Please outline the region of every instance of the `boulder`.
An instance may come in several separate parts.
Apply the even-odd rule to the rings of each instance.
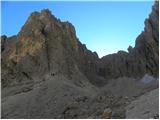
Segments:
[[[112,115],[112,110],[110,108],[106,108],[103,113],[101,118],[104,119],[110,119]]]

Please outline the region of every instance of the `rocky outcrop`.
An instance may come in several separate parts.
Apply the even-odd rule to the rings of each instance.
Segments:
[[[14,84],[18,84],[25,81],[23,80],[18,80],[23,78],[29,76],[31,80],[38,76],[41,78],[44,74],[49,73],[53,75],[62,73],[66,75],[71,80],[72,74],[78,69],[85,75],[89,78],[95,74],[96,70],[96,63],[98,59],[98,55],[95,53],[93,53],[86,48],[85,45],[81,44],[76,36],[75,30],[72,24],[68,22],[62,22],[53,16],[49,10],[42,10],[41,13],[36,12],[32,13],[25,24],[22,28],[18,35],[11,39],[16,42],[12,43],[12,47],[8,47],[9,49],[5,51],[5,41],[10,41],[8,40],[12,38],[2,37],[2,61],[3,65],[11,68],[17,70],[16,75],[21,76],[20,78],[15,77],[15,80],[8,82],[8,85],[13,83]],[[6,82],[2,82],[2,86],[5,88]]]
[[[51,14],[49,10],[45,9],[40,12],[33,12],[28,19],[17,35],[11,37],[1,36],[1,47],[2,89],[2,118],[86,118],[90,117],[95,118],[124,118],[124,107],[125,103],[123,98],[115,97],[111,94],[121,93],[122,96],[127,95],[128,97],[141,94],[145,88],[150,90],[158,87],[158,80],[151,85],[147,83],[147,87],[143,87],[144,89],[139,88],[141,80],[137,83],[134,78],[140,77],[146,74],[147,79],[156,78],[158,77],[158,60],[159,53],[158,49],[159,45],[159,37],[158,18],[159,14],[158,7],[159,9],[158,2],[155,2],[152,12],[149,17],[145,22],[145,30],[140,34],[136,40],[136,44],[134,48],[130,46],[128,49],[129,52],[119,51],[118,53],[105,56],[101,59],[99,59],[97,53],[91,51],[86,48],[85,44],[82,44],[76,36],[76,32],[74,26],[70,23],[61,21]],[[112,111],[104,110],[109,107]],[[143,81],[147,81],[145,76]],[[127,88],[123,86],[128,85]]]
[[[97,91],[97,87],[93,85],[98,78],[98,75],[96,75],[96,63],[98,59],[98,55],[90,51],[82,44],[80,42],[76,36],[75,30],[72,24],[68,22],[62,22],[53,16],[49,10],[45,9],[40,12],[35,12],[31,14],[27,21],[16,36],[10,37],[3,36],[1,39],[2,41],[2,60],[1,58],[2,66],[2,118],[84,118],[93,113],[93,110],[88,113],[85,109],[88,105],[92,104],[93,99],[96,95]],[[85,97],[84,100],[78,99]],[[91,80],[93,84],[90,83]],[[97,107],[96,105],[93,107]]]
[[[110,108],[106,108],[103,113],[102,115],[102,119],[110,119],[112,115],[112,110]]]
[[[150,14],[148,19],[145,20],[145,27],[143,32],[138,36],[136,40],[135,46],[133,49],[130,45],[128,48],[128,52],[123,51],[119,51],[118,53],[105,56],[100,60],[100,66],[99,70],[103,69],[104,73],[103,74],[104,78],[108,79],[121,77],[124,76],[137,78],[135,77],[141,77],[145,74],[147,73],[156,77],[158,77],[159,71],[159,6],[158,1],[156,1],[154,6],[153,6],[151,14]]]

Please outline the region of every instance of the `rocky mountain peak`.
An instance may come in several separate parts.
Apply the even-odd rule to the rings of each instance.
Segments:
[[[31,15],[27,18],[30,19],[35,19],[35,18],[39,19],[46,18],[47,19],[53,17],[51,18],[55,18],[55,17],[49,9],[42,9],[40,12],[36,11],[31,13]]]
[[[44,49],[48,48],[48,46],[52,46],[52,47],[58,44],[64,45],[64,47],[68,49],[70,51],[78,51],[79,46],[77,45],[79,44],[77,39],[75,29],[73,25],[67,21],[68,22],[62,22],[51,14],[51,11],[48,9],[44,9],[40,12],[35,12],[31,13],[31,14],[26,22],[21,29],[17,36],[17,40],[19,41],[16,46],[18,46],[18,49],[16,48],[10,53],[9,58],[11,59],[15,59],[15,61],[18,61],[23,57],[28,54],[30,55],[34,55],[43,50]],[[52,42],[52,44],[47,44],[50,42]]]
[[[159,8],[158,2],[155,2],[152,12],[149,16],[149,18],[145,20],[145,29],[137,38],[135,47],[128,46],[128,52],[122,51],[121,50],[116,53],[105,56],[99,60],[97,53],[88,50],[85,44],[82,44],[76,36],[76,31],[73,25],[67,21],[66,22],[62,22],[51,14],[51,10],[45,9],[40,12],[33,12],[28,19],[17,35],[11,37],[1,36],[1,65],[2,71],[1,75],[2,91],[2,118],[72,118],[125,118],[125,106],[132,97],[140,95],[147,91],[151,90],[158,87],[158,83],[157,79],[159,71],[159,12],[158,8]],[[147,109],[146,113],[149,114]]]
[[[50,73],[51,72],[55,73],[56,72],[66,74],[70,77],[70,71],[80,71],[85,73],[87,77],[91,76],[91,71],[93,75],[96,70],[95,64],[98,59],[97,54],[93,53],[87,49],[87,48],[82,45],[76,36],[76,32],[74,27],[70,22],[66,21],[67,22],[62,22],[51,14],[51,10],[45,9],[40,12],[35,12],[31,13],[31,14],[26,22],[16,37],[15,40],[16,41],[12,47],[5,53],[3,57],[4,61],[8,61],[7,65],[12,66],[13,61],[20,71],[24,71],[28,74],[33,73],[31,76],[36,76],[36,74],[40,74],[42,75],[46,73],[46,72]],[[25,65],[26,61],[28,62],[28,66]],[[33,68],[41,69],[38,71]]]
[[[52,12],[48,9],[43,9],[42,11],[41,9],[41,14],[47,17],[48,16],[52,16]]]

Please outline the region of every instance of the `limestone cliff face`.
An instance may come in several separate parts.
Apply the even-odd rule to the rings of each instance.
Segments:
[[[148,19],[145,20],[145,27],[141,34],[137,37],[135,47],[133,48],[130,46],[129,45],[128,52],[123,51],[119,51],[118,53],[105,56],[100,60],[100,69],[103,69],[103,76],[107,79],[116,78],[124,76],[133,77],[140,77],[147,73],[152,75],[158,77],[159,69],[159,6],[158,1],[156,1],[154,6],[153,6],[151,14],[150,14]]]
[[[99,59],[97,54],[88,50],[85,45],[80,42],[76,36],[75,28],[71,23],[67,22],[62,22],[54,16],[51,13],[48,9],[43,10],[39,13],[40,12],[33,12],[30,16],[25,24],[17,35],[12,37],[7,38],[6,36],[1,36],[2,60],[2,87],[19,84],[23,84],[25,80],[25,82],[33,82],[34,79],[41,78],[46,74],[50,74],[54,75],[58,74],[62,74],[66,75],[69,79],[73,79],[73,77],[76,73],[76,71],[80,71],[93,84],[100,86],[107,83],[108,79],[116,78],[124,76],[133,77],[140,77],[147,73],[158,77],[159,55],[159,18],[159,5],[156,1],[152,11],[152,12],[149,16],[149,18],[145,20],[145,28],[143,32],[137,37],[135,46],[134,48],[130,47],[128,48],[128,52],[123,51],[119,51],[118,53],[105,56],[101,59]]]
[[[80,42],[76,36],[75,30],[72,24],[68,22],[62,22],[53,16],[49,10],[45,9],[40,12],[33,12],[18,34],[18,35],[11,37],[7,38],[6,36],[1,36],[2,60],[2,100],[3,98],[2,107],[2,118],[86,118],[93,113],[91,109],[95,109],[96,105],[90,105],[90,101],[92,103],[92,99],[97,93],[97,87],[92,84],[95,84],[94,80],[98,78],[95,73],[96,69],[96,63],[98,60],[97,54],[90,51],[82,44]],[[90,113],[87,112],[84,107],[90,108]]]
[[[96,72],[96,63],[98,59],[98,55],[95,53],[93,53],[86,48],[85,45],[81,44],[76,36],[75,29],[71,23],[67,22],[62,22],[53,16],[50,11],[47,9],[40,12],[42,13],[36,12],[32,13],[25,24],[22,28],[20,32],[16,36],[8,38],[6,36],[2,36],[2,65],[3,63],[2,69],[7,71],[2,74],[2,86],[4,87],[8,85],[23,83],[24,76],[25,76],[32,80],[35,78],[43,76],[47,73],[54,74],[52,75],[59,74],[64,74],[71,79],[72,75],[78,70],[80,71],[90,79]],[[11,78],[6,81],[7,77],[8,77],[9,71],[12,71],[12,80]],[[12,46],[7,46],[8,42]]]

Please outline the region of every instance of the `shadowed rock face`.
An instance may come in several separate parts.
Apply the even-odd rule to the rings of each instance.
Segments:
[[[152,10],[151,14],[150,14],[148,19],[145,20],[145,27],[143,32],[138,36],[136,40],[135,47],[133,48],[130,46],[129,45],[128,52],[128,53],[124,51],[119,51],[118,53],[105,56],[100,60],[101,67],[104,69],[105,73],[105,78],[108,79],[113,78],[117,78],[122,76],[135,77],[141,77],[146,73],[157,77],[159,72],[159,7],[158,0],[153,7]]]
[[[2,72],[2,117],[5,118],[86,118],[93,115],[103,111],[106,104],[110,106],[110,103],[106,103],[107,100],[112,101],[109,97],[105,102],[100,103],[96,101],[97,95],[101,94],[101,87],[104,91],[109,89],[112,91],[114,85],[120,86],[120,90],[124,85],[118,85],[114,83],[116,80],[109,84],[109,80],[119,78],[119,82],[124,80],[128,84],[128,78],[121,79],[121,77],[129,77],[138,78],[148,74],[158,78],[159,54],[159,24],[158,20],[159,14],[159,5],[156,1],[152,11],[148,19],[145,20],[145,30],[136,38],[136,44],[134,48],[130,47],[128,49],[129,52],[121,51],[115,54],[108,55],[100,59],[98,57],[97,53],[91,51],[86,48],[85,44],[82,44],[76,36],[76,32],[74,26],[70,23],[61,21],[51,14],[51,12],[47,9],[43,10],[40,12],[33,12],[28,19],[17,35],[11,37],[1,36],[1,50],[2,56],[1,60]],[[136,94],[140,94],[142,90],[140,88],[139,91],[135,91]],[[151,86],[154,88],[157,87],[157,82]],[[131,80],[130,84],[136,82]],[[122,92],[120,91],[115,91],[115,93]],[[137,88],[137,83],[134,84]],[[134,88],[129,91],[134,91]],[[131,93],[126,92],[126,95]],[[78,99],[83,98],[83,101]],[[150,85],[147,84],[148,89]]]

